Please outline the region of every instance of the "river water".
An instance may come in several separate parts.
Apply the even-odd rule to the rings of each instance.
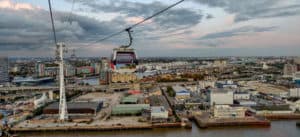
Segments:
[[[50,132],[38,133],[25,133],[19,135],[29,137],[300,137],[300,127],[296,127],[296,121],[273,121],[271,127],[234,127],[218,128],[200,129],[194,124],[192,129],[170,128],[147,130],[134,130],[112,131],[78,132],[54,132],[48,133]]]

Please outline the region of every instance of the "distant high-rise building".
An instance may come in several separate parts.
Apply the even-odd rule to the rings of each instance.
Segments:
[[[99,74],[100,73],[101,65],[100,63],[92,63],[91,65],[94,69],[95,70],[95,74]]]
[[[8,58],[6,57],[0,57],[0,84],[3,84],[9,82],[9,78],[8,67],[9,69],[8,65],[9,67]]]
[[[45,64],[44,64],[40,62],[39,62],[37,63],[36,64],[36,74],[38,77],[42,77],[45,76]]]
[[[111,79],[110,65],[110,61],[106,58],[102,58],[101,60],[100,69],[100,79],[99,81],[101,85],[105,85],[110,83]]]
[[[76,74],[76,68],[70,64],[69,63],[65,63],[65,65],[64,70],[65,68],[64,72],[65,76],[69,77],[77,75]]]

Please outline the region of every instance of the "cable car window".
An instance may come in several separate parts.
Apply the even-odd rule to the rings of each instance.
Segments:
[[[126,64],[133,63],[135,58],[135,57],[134,53],[117,53],[116,60],[117,64]]]

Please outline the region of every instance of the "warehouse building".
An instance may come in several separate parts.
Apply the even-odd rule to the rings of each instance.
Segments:
[[[289,105],[273,105],[269,106],[252,106],[249,110],[257,115],[262,115],[277,114],[290,114],[294,112],[292,111],[294,110],[290,109]]]
[[[181,86],[173,86],[172,89],[174,90],[175,94],[175,98],[178,100],[184,100],[190,98],[190,92],[185,88]]]
[[[96,115],[97,112],[102,108],[103,104],[103,102],[68,102],[67,105],[67,110],[69,115],[74,115],[87,114],[91,114]],[[43,114],[50,114],[48,115],[54,114],[58,114],[59,110],[59,106],[58,102],[54,102],[56,103],[51,104],[45,108],[43,110]]]
[[[138,98],[133,96],[126,96],[128,97],[123,97],[120,103],[123,104],[137,104],[138,102]]]
[[[227,105],[216,105],[213,110],[213,114],[215,118],[243,118],[245,117],[245,113],[247,109],[244,107],[234,107]]]
[[[241,100],[234,100],[234,103],[242,106],[248,106],[246,107],[255,106],[258,104],[254,101],[250,100],[239,99]]]
[[[150,110],[150,105],[148,104],[121,104],[114,106],[112,109],[112,115],[141,115],[144,109],[145,110]]]
[[[250,98],[250,93],[246,92],[234,92],[234,100],[249,100]]]
[[[233,91],[228,89],[219,89],[215,88],[217,89],[209,89],[209,99],[210,105],[232,105],[233,103]]]
[[[238,87],[237,84],[236,85],[233,81],[229,80],[226,80],[228,81],[220,81],[216,82],[216,87],[219,88],[237,88]]]
[[[155,106],[151,107],[151,118],[152,122],[163,122],[167,121],[168,117],[168,110],[165,109],[164,106]]]

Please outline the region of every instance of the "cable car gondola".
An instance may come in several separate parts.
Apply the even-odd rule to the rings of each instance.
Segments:
[[[136,71],[136,68],[138,64],[138,60],[137,55],[134,49],[132,48],[128,48],[130,47],[132,43],[131,28],[127,28],[126,31],[127,31],[129,36],[129,40],[130,40],[128,45],[124,45],[118,48],[113,49],[112,57],[111,62],[111,67],[113,71],[121,73],[132,73]]]

